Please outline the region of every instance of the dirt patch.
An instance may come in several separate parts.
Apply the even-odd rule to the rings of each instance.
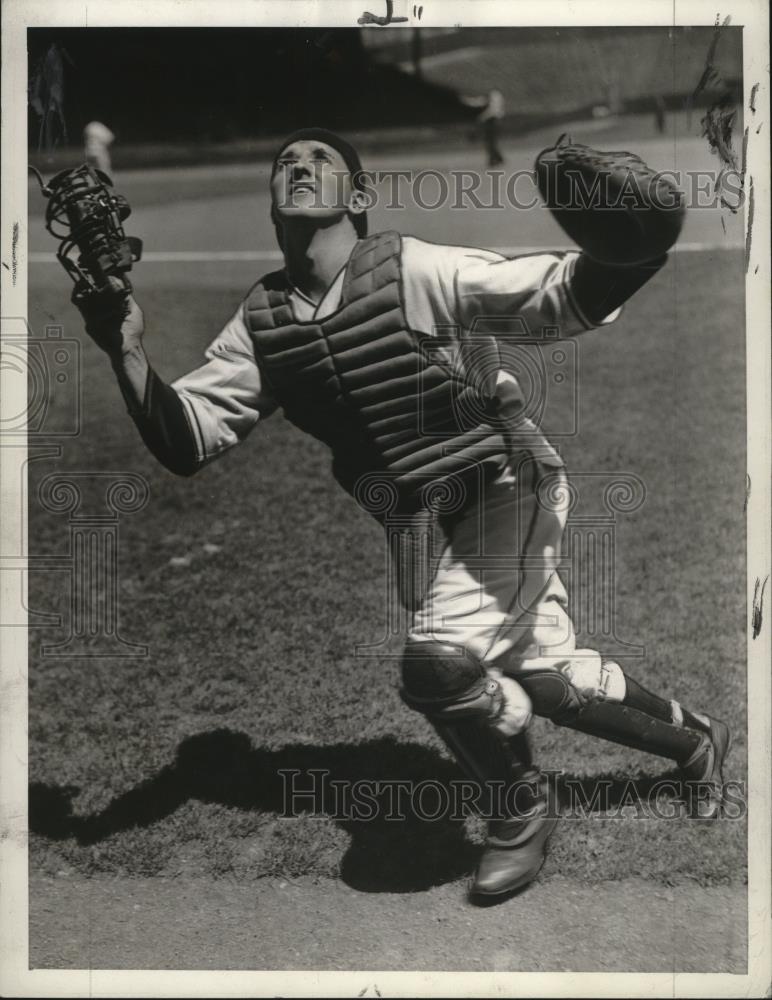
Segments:
[[[246,885],[225,880],[36,878],[30,882],[30,964],[32,968],[327,970],[371,969],[382,970],[718,972],[745,973],[747,961],[746,894],[744,887],[662,887],[635,880],[586,886],[558,877],[496,907],[479,909],[466,902],[462,882],[412,894],[356,892],[338,881],[303,878],[295,880],[266,879]]]

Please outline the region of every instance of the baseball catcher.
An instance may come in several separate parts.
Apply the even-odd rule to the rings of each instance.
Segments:
[[[426,716],[482,794],[490,832],[470,889],[474,900],[502,898],[529,883],[540,869],[556,818],[549,788],[530,756],[527,732],[532,716],[675,761],[701,794],[694,797],[700,816],[718,816],[722,806],[722,765],[731,740],[726,724],[651,692],[595,650],[578,649],[558,568],[566,511],[548,500],[567,486],[563,460],[524,408],[524,389],[497,336],[495,318],[515,319],[530,331],[549,326],[566,339],[612,323],[627,300],[662,268],[681,228],[684,211],[679,192],[629,153],[599,153],[563,139],[536,159],[536,177],[543,199],[580,250],[505,257],[487,250],[430,243],[391,231],[368,233],[368,195],[359,157],[348,141],[322,128],[308,128],[288,135],[273,158],[270,212],[285,266],[258,279],[206,351],[203,365],[168,385],[154,372],[143,349],[144,314],[123,286],[76,298],[90,334],[108,355],[131,416],[148,448],[172,472],[187,477],[240,442],[275,410],[330,447],[334,478],[361,503],[371,482],[388,483],[394,508],[418,526],[428,525],[442,543],[431,573],[408,544],[400,560],[400,595],[411,615],[400,676],[404,704]],[[450,511],[436,500],[443,490],[460,498]]]

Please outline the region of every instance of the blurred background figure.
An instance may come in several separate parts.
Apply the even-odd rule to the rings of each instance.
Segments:
[[[657,95],[655,99],[655,121],[656,129],[658,134],[664,134],[666,125],[666,107],[664,99],[661,95]]]
[[[498,145],[500,123],[505,113],[505,102],[503,93],[498,88],[492,88],[485,97],[461,97],[462,102],[470,107],[479,107],[483,109],[477,119],[478,123],[482,126],[483,136],[489,167],[494,167],[504,163],[504,158]]]
[[[74,65],[67,51],[57,42],[51,42],[44,55],[39,58],[30,79],[29,92],[29,104],[40,119],[40,127],[38,139],[38,150],[51,153],[59,144],[68,142],[67,128],[64,113],[65,74],[64,62]]]
[[[109,148],[115,138],[111,130],[100,121],[91,121],[85,127],[83,131],[85,158],[88,164],[111,175],[111,161]]]
[[[489,166],[493,167],[505,162],[498,146],[498,138],[500,122],[504,116],[505,110],[504,96],[500,90],[494,88],[489,92],[486,106],[480,115],[478,120],[482,123],[485,143]]]

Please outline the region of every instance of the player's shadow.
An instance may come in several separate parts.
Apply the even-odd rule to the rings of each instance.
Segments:
[[[241,809],[282,815],[310,813],[330,816],[352,837],[342,863],[342,880],[362,891],[416,891],[457,879],[472,869],[478,848],[466,837],[463,821],[443,817],[433,822],[422,821],[410,808],[409,796],[402,803],[393,792],[393,803],[379,798],[375,819],[353,819],[350,789],[358,782],[435,781],[444,787],[459,774],[454,764],[428,747],[384,738],[357,745],[290,745],[276,749],[255,748],[246,734],[225,730],[219,730],[185,738],[179,745],[175,761],[144,782],[113,799],[102,811],[89,815],[73,815],[72,802],[80,790],[72,786],[30,785],[29,830],[52,839],[75,838],[80,845],[93,845],[118,832],[149,825],[164,819],[190,799]],[[297,792],[290,803],[290,791]],[[302,794],[314,788],[315,794]]]
[[[427,746],[384,738],[357,745],[339,744],[325,746],[291,745],[273,750],[253,747],[247,734],[218,730],[183,739],[174,762],[134,788],[116,797],[102,811],[89,815],[74,815],[71,807],[79,788],[36,783],[29,787],[29,831],[54,840],[74,838],[79,845],[93,845],[114,834],[160,821],[191,799],[251,811],[269,812],[282,816],[311,812],[330,816],[352,837],[342,863],[341,876],[348,885],[361,891],[415,892],[458,879],[473,869],[480,851],[467,835],[463,819],[444,812],[435,821],[425,818],[444,798],[437,785],[446,790],[445,801],[452,802],[451,783],[462,777],[455,764]],[[610,777],[603,805],[618,801],[630,783]],[[559,787],[567,781],[584,790],[587,803],[592,801],[594,780],[561,776]],[[428,782],[424,797],[398,792],[397,781],[416,789],[420,782]],[[638,779],[635,785],[641,798],[659,777]],[[360,793],[355,803],[350,794],[355,785]]]

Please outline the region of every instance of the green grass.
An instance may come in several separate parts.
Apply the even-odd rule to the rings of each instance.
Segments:
[[[457,773],[424,718],[405,709],[398,696],[398,641],[382,657],[357,658],[354,644],[378,641],[384,630],[383,553],[379,528],[333,485],[323,448],[274,416],[242,446],[189,481],[170,476],[144,451],[99,350],[83,343],[83,434],[66,444],[61,460],[31,463],[30,547],[33,555],[66,551],[68,519],[41,510],[34,488],[53,470],[126,470],[145,476],[152,490],[146,509],[120,521],[120,633],[149,647],[147,658],[67,660],[41,656],[40,644],[63,638],[57,629],[30,630],[31,868],[43,874],[208,875],[252,880],[269,874],[337,876],[368,891],[414,889],[461,877],[473,866],[481,831],[479,821],[353,823],[324,816],[281,819],[278,767],[329,768],[333,777],[450,778]],[[618,523],[618,632],[646,648],[647,656],[624,665],[648,687],[728,720],[736,737],[726,777],[746,778],[744,454],[744,334],[741,254],[681,254],[630,306],[617,327],[581,339],[580,432],[564,447],[570,471],[635,472],[647,485],[646,503]],[[637,875],[667,883],[739,883],[745,878],[746,824],[607,818],[600,815],[559,825],[545,872],[591,882]],[[141,295],[149,321],[148,350],[167,379],[195,365],[205,344],[233,310],[244,286],[197,287],[194,272],[183,289],[169,282]],[[540,764],[579,776],[652,777],[669,772],[668,763],[536,721],[533,741]],[[68,333],[79,328],[60,279],[31,277],[30,316],[35,331],[55,317]],[[66,612],[67,590],[61,574],[33,572],[29,600],[34,609]]]

